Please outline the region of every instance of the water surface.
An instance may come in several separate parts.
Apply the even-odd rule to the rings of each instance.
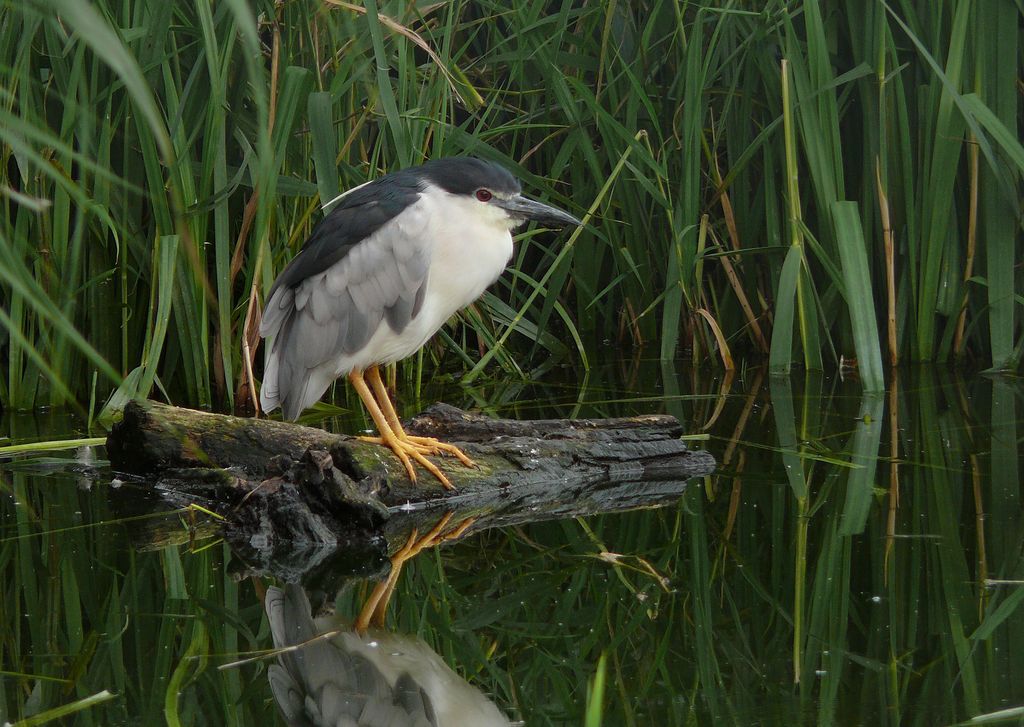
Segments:
[[[441,382],[417,389],[399,382],[407,413],[437,398],[511,418],[596,417],[668,412],[677,416],[720,463],[716,474],[695,482],[671,506],[483,532],[421,553],[403,568],[387,613],[388,631],[413,634],[512,719],[531,725],[582,725],[594,675],[604,669],[603,724],[635,725],[951,724],[1002,710],[1019,722],[1024,701],[1024,580],[1019,421],[1024,387],[1015,379],[958,376],[941,369],[902,371],[883,396],[863,396],[856,380],[800,375],[776,380],[750,368],[730,378],[641,360],[600,367],[584,378],[553,372],[540,385],[488,382],[470,390]],[[244,660],[273,646],[261,598],[272,580],[251,577],[201,513],[157,513],[137,502],[142,490],[82,461],[82,453],[64,452],[8,459],[0,469],[0,549],[2,645],[0,720],[10,721],[107,691],[113,696],[64,720],[68,724],[283,725],[266,678],[271,659]],[[67,415],[5,414],[0,432],[15,442],[84,434],[81,423]],[[376,583],[341,577],[322,580],[308,594],[316,609],[333,602],[340,623],[351,623]],[[358,428],[358,415],[324,421],[325,425]]]

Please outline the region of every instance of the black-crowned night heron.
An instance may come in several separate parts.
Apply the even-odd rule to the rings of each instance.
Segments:
[[[270,339],[259,401],[267,413],[280,406],[286,419],[296,419],[304,409],[317,401],[337,377],[347,375],[381,435],[367,439],[390,447],[400,459],[412,480],[416,479],[414,459],[451,490],[451,483],[426,455],[451,454],[470,467],[473,462],[457,447],[429,438],[410,436],[404,430],[379,374],[378,365],[398,361],[416,352],[455,312],[476,300],[505,268],[513,252],[512,230],[530,220],[549,226],[581,225],[580,221],[561,210],[524,197],[517,179],[502,167],[475,158],[455,157],[432,161],[384,176],[344,193],[272,285],[259,334]]]

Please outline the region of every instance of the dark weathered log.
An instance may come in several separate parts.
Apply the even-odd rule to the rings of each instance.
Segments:
[[[453,460],[435,458],[457,489],[449,492],[424,471],[414,485],[390,450],[350,437],[287,423],[223,416],[147,402],[131,403],[108,438],[108,455],[115,471],[143,475],[175,505],[195,503],[224,516],[227,537],[253,562],[255,570],[294,576],[337,556],[337,551],[363,553],[346,568],[351,572],[364,571],[366,559],[378,563],[414,530],[426,531],[444,514],[453,512],[453,523],[473,518],[472,530],[537,520],[566,517],[662,504],[679,497],[687,479],[713,471],[714,459],[705,452],[688,450],[680,438],[683,429],[673,417],[655,416],[611,419],[521,421],[493,419],[438,403],[409,422],[408,431],[456,443],[478,463],[470,469]]]
[[[266,473],[276,455],[287,455],[297,460],[308,448],[329,448],[339,437],[323,430],[281,422],[224,416],[191,409],[174,407],[147,401],[136,401],[126,406],[122,420],[114,426],[106,444],[111,464],[120,471],[141,474],[161,473],[171,469],[194,468],[236,468],[252,477],[259,477]]]

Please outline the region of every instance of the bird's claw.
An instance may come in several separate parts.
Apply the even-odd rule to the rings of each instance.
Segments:
[[[467,467],[475,466],[474,462],[456,446],[442,442],[432,437],[409,436],[405,431],[391,401],[390,396],[380,376],[378,367],[374,364],[364,372],[355,369],[349,373],[349,379],[365,405],[380,433],[380,437],[360,437],[361,440],[383,445],[391,449],[401,461],[407,472],[410,480],[415,483],[417,478],[412,459],[419,463],[449,490],[456,489],[449,480],[434,463],[427,459],[427,455],[438,455],[445,454],[455,456]]]
[[[416,482],[417,478],[412,459],[420,464],[439,480],[445,488],[451,490],[455,489],[451,482],[427,456],[447,455],[455,457],[467,467],[477,467],[476,463],[457,446],[437,440],[436,438],[396,434],[389,436],[383,435],[378,437],[364,436],[359,440],[386,446],[392,450],[403,464],[411,481]]]
[[[436,451],[416,442],[401,439],[396,436],[383,435],[379,437],[359,437],[360,440],[382,445],[392,450],[402,463],[405,468],[409,478],[414,483],[418,480],[412,460],[416,461],[435,477],[447,490],[454,490],[455,488],[447,477],[426,455],[436,453]]]
[[[457,446],[437,440],[436,438],[407,435],[406,439],[411,442],[421,447],[423,447],[427,454],[440,455],[448,455],[456,457],[467,467],[476,467],[476,463]]]

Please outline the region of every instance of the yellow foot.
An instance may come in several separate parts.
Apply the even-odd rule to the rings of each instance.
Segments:
[[[403,440],[388,432],[379,437],[360,436],[359,440],[382,445],[391,449],[403,464],[411,481],[415,483],[417,479],[416,471],[411,461],[415,460],[436,478],[447,490],[455,490],[454,486],[435,464],[428,459],[426,455],[436,453],[432,449],[416,442]]]
[[[456,457],[467,467],[476,467],[475,462],[458,447],[431,437],[412,436],[401,432],[391,438],[382,435],[377,437],[367,436],[357,437],[362,441],[378,444],[392,449],[402,462],[413,483],[417,479],[411,460],[416,460],[437,478],[447,489],[454,490],[455,488],[435,464],[426,458],[427,456],[448,455]]]
[[[431,437],[422,437],[407,434],[404,439],[426,449],[428,454],[441,455],[450,455],[456,457],[467,467],[475,467],[476,463],[457,446],[443,442]]]

